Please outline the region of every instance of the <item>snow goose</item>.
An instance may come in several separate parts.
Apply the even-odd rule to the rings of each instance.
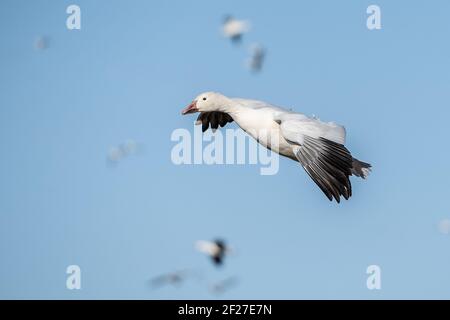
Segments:
[[[231,39],[232,42],[236,44],[241,42],[242,36],[245,33],[249,31],[250,27],[250,23],[244,20],[238,20],[229,15],[225,17],[222,28],[223,35],[228,38]]]
[[[231,252],[231,248],[227,246],[223,240],[218,239],[214,241],[208,241],[200,240],[195,243],[195,246],[197,250],[210,256],[214,264],[218,266],[223,264],[223,260],[225,256]]]
[[[301,163],[306,172],[319,187],[331,202],[334,198],[339,204],[341,195],[347,200],[353,194],[349,177],[353,175],[366,179],[371,170],[371,165],[358,160],[352,156],[349,150],[344,146],[346,134],[345,128],[332,122],[323,122],[316,118],[311,118],[284,108],[278,107],[265,102],[238,98],[229,98],[219,93],[213,92],[206,92],[199,95],[182,111],[182,115],[200,112],[196,124],[202,124],[203,133],[210,127],[214,130],[234,121],[241,128],[265,147],[279,154]]]

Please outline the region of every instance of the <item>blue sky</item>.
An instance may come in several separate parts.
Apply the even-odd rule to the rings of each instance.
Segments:
[[[214,1],[4,1],[0,3],[0,140],[2,148],[0,160],[0,298],[124,299],[285,299],[336,298],[341,299],[450,298],[450,237],[437,231],[437,223],[449,216],[448,128],[450,89],[449,1],[438,0],[420,4],[407,1]],[[193,129],[194,117],[182,117],[179,111],[201,91],[216,90],[230,96],[261,99],[347,126],[347,146],[357,158],[373,163],[374,171],[367,181],[353,179],[354,197],[340,204],[329,202],[296,162],[282,158],[278,175],[260,176],[258,167],[249,165],[174,166],[169,155],[174,145],[169,136],[177,128]],[[224,238],[239,251],[220,269],[213,268],[208,259],[192,249],[195,239]],[[203,273],[203,281],[189,280],[180,288],[149,289],[147,281],[154,276],[181,268],[193,268]],[[253,26],[240,47],[235,47],[220,35],[221,20],[227,14],[250,20]],[[112,168],[104,161],[110,147],[132,138],[146,147],[141,154],[128,157]],[[244,67],[250,43],[261,42],[269,51],[263,71],[255,76]],[[205,284],[237,275],[240,284],[220,296],[210,295]],[[370,31],[366,28],[366,7],[372,3],[381,6],[382,30]],[[78,264],[82,271],[82,290],[66,290],[66,266]],[[373,263],[382,269],[382,289],[371,291],[366,288],[366,268]],[[74,2],[81,7],[81,30],[66,29],[66,7]],[[38,36],[48,36],[51,45],[45,51],[32,48]]]

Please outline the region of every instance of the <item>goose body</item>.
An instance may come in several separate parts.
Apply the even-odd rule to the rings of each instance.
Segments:
[[[242,99],[236,99],[236,111],[231,113],[230,113],[233,119],[237,124],[241,128],[262,145],[267,148],[275,152],[295,160],[295,156],[292,150],[291,144],[285,139],[281,133],[279,124],[274,121],[274,116],[279,112],[276,107],[274,108],[269,108],[265,107],[254,109],[246,105],[250,104],[254,102],[261,103],[258,101],[250,100],[246,101]],[[272,141],[276,141],[278,142],[272,146]]]

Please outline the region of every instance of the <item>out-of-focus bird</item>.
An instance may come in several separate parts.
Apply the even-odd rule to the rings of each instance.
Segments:
[[[248,62],[248,65],[251,71],[256,72],[257,72],[261,71],[266,54],[266,51],[262,45],[258,44],[255,44],[251,46],[250,51],[251,49],[251,54],[250,58]]]
[[[211,293],[218,294],[222,294],[228,290],[232,287],[237,285],[238,281],[237,277],[233,276],[232,276],[218,282],[212,283],[209,287]]]
[[[165,285],[172,285],[178,287],[184,282],[188,275],[188,271],[186,270],[180,270],[178,271],[177,271],[160,275],[150,280],[150,283],[154,289],[155,288],[161,287]]]
[[[218,239],[214,241],[208,241],[200,240],[195,243],[195,247],[197,250],[210,256],[214,264],[218,266],[223,264],[224,257],[231,252],[231,248],[227,246],[223,240]]]
[[[119,147],[111,147],[108,153],[108,154],[107,158],[109,162],[114,163],[116,163],[121,160],[124,156],[123,152],[122,151]]]
[[[112,164],[116,164],[117,163],[124,158],[138,152],[140,148],[140,146],[135,140],[129,139],[117,146],[111,147],[108,153],[107,158],[108,162]]]
[[[50,47],[50,41],[49,37],[45,36],[40,36],[36,38],[34,44],[34,48],[37,50],[44,50]]]
[[[242,20],[238,20],[234,18],[230,15],[229,15],[225,17],[222,28],[223,35],[228,38],[232,40],[232,42],[236,44],[241,42],[242,37],[244,33],[248,32],[250,29],[250,24],[248,21]]]
[[[442,219],[438,224],[438,229],[440,233],[445,234],[450,234],[450,219]]]
[[[211,92],[206,92],[199,95],[182,111],[182,115],[200,112],[197,122],[202,122],[202,130],[206,131],[209,127],[216,130],[219,126],[223,127],[226,123],[234,121],[246,132],[263,146],[277,153],[300,163],[307,173],[323,192],[331,202],[334,198],[339,204],[341,195],[347,200],[353,194],[349,177],[353,175],[365,179],[370,173],[371,165],[356,159],[345,146],[346,132],[344,127],[332,122],[323,122],[316,118],[311,118],[299,113],[261,101],[236,98],[229,98],[219,93]]]

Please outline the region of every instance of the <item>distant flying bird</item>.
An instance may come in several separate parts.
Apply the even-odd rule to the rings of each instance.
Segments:
[[[257,72],[261,71],[266,53],[266,51],[262,45],[258,44],[254,44],[251,48],[251,55],[250,59],[248,63],[250,70],[254,72]]]
[[[112,164],[117,164],[119,161],[128,156],[134,154],[138,152],[140,147],[137,142],[131,139],[130,139],[117,146],[111,147],[108,153],[107,158],[108,162]]]
[[[182,282],[186,279],[188,274],[187,270],[180,270],[173,272],[169,273],[160,275],[150,280],[151,285],[155,288],[160,287],[166,285],[180,286]]]
[[[353,194],[349,177],[353,175],[366,179],[371,170],[371,165],[353,158],[350,152],[345,146],[346,132],[344,127],[332,122],[323,122],[316,118],[311,118],[295,112],[260,101],[237,98],[229,98],[219,93],[211,92],[206,92],[199,95],[182,111],[182,115],[200,112],[197,123],[201,122],[203,132],[209,128],[216,129],[234,121],[246,132],[266,148],[300,163],[311,178],[320,188],[331,202],[334,198],[339,204],[341,195],[347,200]]]
[[[248,21],[240,20],[238,20],[229,15],[230,16],[226,16],[223,23],[222,30],[224,36],[231,39],[233,43],[237,44],[241,41],[243,34],[249,31],[250,27],[250,25]]]
[[[226,255],[231,252],[231,248],[228,247],[223,240],[218,239],[214,241],[206,241],[200,240],[195,243],[195,246],[197,250],[210,256],[214,264],[218,266],[223,264],[223,260]]]
[[[37,37],[34,43],[34,48],[37,50],[43,50],[48,49],[50,45],[50,41],[49,37],[45,36],[40,36],[38,37]]]
[[[237,277],[233,276],[234,277],[229,277],[221,281],[211,284],[209,288],[212,293],[217,294],[221,294],[228,290],[232,287],[236,285],[237,285],[238,281]]]
[[[445,234],[450,234],[450,219],[442,219],[438,224],[438,229],[440,233]]]

